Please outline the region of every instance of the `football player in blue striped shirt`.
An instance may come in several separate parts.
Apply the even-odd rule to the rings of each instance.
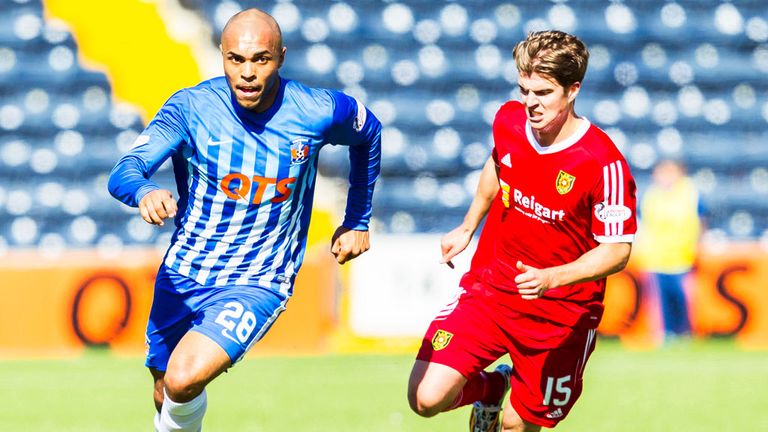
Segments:
[[[312,206],[319,151],[326,144],[348,145],[350,156],[350,184],[344,221],[332,238],[331,251],[341,265],[369,249],[368,225],[371,215],[373,189],[380,170],[380,123],[358,100],[334,90],[310,88],[278,76],[285,54],[280,29],[274,18],[257,9],[247,9],[233,16],[222,31],[221,44],[225,75],[179,91],[170,98],[138,138],[133,149],[118,161],[109,178],[109,192],[125,204],[138,207],[145,222],[160,225],[172,217],[177,228],[159,271],[146,335],[149,348],[146,363],[155,380],[154,397],[156,407],[155,428],[159,431],[199,431],[207,404],[205,386],[239,360],[270,328],[291,296],[294,280],[302,262]],[[168,157],[172,159],[180,199],[151,181],[150,177]]]

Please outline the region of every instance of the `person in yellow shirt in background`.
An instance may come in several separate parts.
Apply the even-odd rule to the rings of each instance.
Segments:
[[[693,270],[696,259],[699,240],[703,225],[703,207],[696,187],[690,177],[686,175],[685,168],[680,162],[666,159],[659,162],[655,167],[652,174],[652,183],[645,192],[641,200],[640,210],[641,230],[639,236],[644,247],[642,255],[643,267],[657,284],[666,341],[690,334],[691,328],[684,286],[685,277]]]

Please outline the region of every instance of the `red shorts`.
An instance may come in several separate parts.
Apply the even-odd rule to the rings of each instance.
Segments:
[[[457,301],[450,304],[434,319],[426,333],[417,357],[419,360],[438,363],[451,367],[469,379],[505,354],[509,354],[513,365],[511,380],[510,400],[514,409],[525,421],[550,428],[566,417],[581,393],[584,367],[595,346],[595,329],[572,328],[530,315],[525,315],[503,305],[504,297],[510,294],[484,288],[478,283],[460,294]]]

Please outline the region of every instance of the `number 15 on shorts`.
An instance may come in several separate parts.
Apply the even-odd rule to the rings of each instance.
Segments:
[[[551,404],[558,407],[567,405],[568,402],[571,396],[571,389],[565,385],[571,380],[571,375],[557,378],[555,377],[547,377],[546,387],[542,404],[545,406],[549,406]]]

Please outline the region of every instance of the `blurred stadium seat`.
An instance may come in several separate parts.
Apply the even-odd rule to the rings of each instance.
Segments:
[[[384,123],[383,171],[373,214],[380,232],[445,232],[459,223],[474,191],[478,172],[490,152],[490,125],[496,110],[505,101],[516,96],[516,74],[511,55],[511,47],[529,31],[555,28],[579,34],[591,49],[590,68],[576,109],[611,135],[628,158],[641,188],[648,182],[649,170],[660,157],[683,158],[701,188],[708,210],[708,226],[713,234],[737,240],[768,236],[768,65],[768,11],[763,0],[743,0],[718,2],[643,0],[600,2],[473,0],[443,3],[421,0],[397,2],[324,2],[299,0],[259,3],[281,23],[288,52],[282,75],[315,86],[339,88],[363,100]],[[113,104],[107,77],[78,65],[77,46],[69,32],[44,21],[40,0],[7,0],[0,3],[0,245],[14,247],[97,246],[165,242],[169,229],[153,230],[107,196],[104,183],[119,154],[127,150],[142,127],[139,116],[128,107]],[[198,13],[211,24],[215,45],[230,14],[254,2],[226,0],[179,0],[183,6]],[[344,178],[347,171],[347,152],[330,146],[321,157],[322,174]],[[161,182],[171,180],[167,167],[159,173]]]
[[[133,229],[136,211],[126,212],[109,197],[105,189],[107,175],[121,153],[128,149],[143,127],[136,110],[112,101],[109,81],[103,73],[88,70],[78,63],[77,46],[71,34],[58,22],[45,20],[40,0],[11,0],[2,2],[0,19],[0,157],[0,246],[40,248],[41,252],[60,251],[67,247],[120,246],[126,244],[151,242],[163,233]],[[167,171],[158,175],[161,181],[169,179]]]

